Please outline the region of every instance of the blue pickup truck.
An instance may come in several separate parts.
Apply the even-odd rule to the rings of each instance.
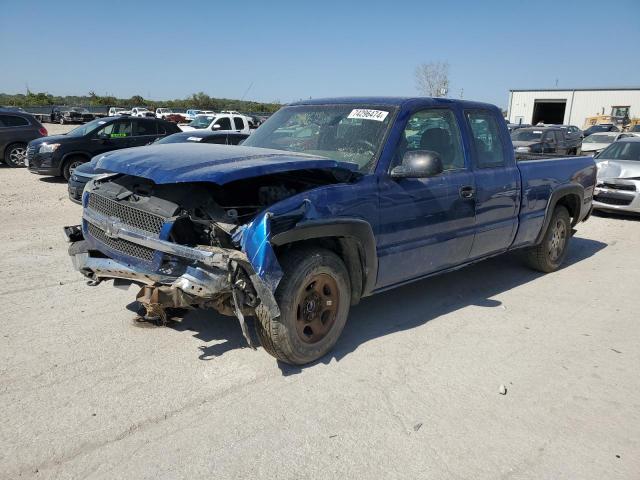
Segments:
[[[155,145],[109,152],[97,158],[98,167],[114,173],[92,180],[84,190],[82,224],[65,228],[74,266],[94,284],[110,279],[118,286],[139,285],[138,299],[148,317],[163,321],[194,308],[212,308],[224,314],[235,315],[250,346],[255,344],[245,318],[253,315],[257,338],[268,353],[285,362],[302,365],[320,358],[337,343],[350,309],[364,297],[513,250],[522,250],[530,267],[549,273],[561,267],[575,226],[589,217],[597,170],[592,157],[534,158],[516,160],[507,127],[497,106],[441,98],[373,98],[316,99],[286,106],[273,115],[240,146],[185,144]]]

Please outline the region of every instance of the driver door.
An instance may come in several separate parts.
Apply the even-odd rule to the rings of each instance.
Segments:
[[[92,154],[95,155],[109,151],[130,147],[132,135],[132,120],[128,118],[109,123],[96,132],[92,140]]]
[[[468,260],[474,238],[475,224],[475,180],[464,149],[459,124],[459,114],[448,108],[432,108],[415,112],[408,121],[395,155],[394,166],[400,164],[405,152],[412,150],[428,150],[438,153],[443,163],[444,172],[433,177],[393,179],[389,174],[382,178],[380,188],[380,231],[378,237],[379,270],[378,287],[383,288],[455,266]]]

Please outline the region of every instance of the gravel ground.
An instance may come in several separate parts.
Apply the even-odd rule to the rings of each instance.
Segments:
[[[497,258],[445,276],[424,281],[364,300],[354,309],[334,354],[304,369],[279,365],[271,356],[245,347],[237,321],[212,313],[193,314],[172,328],[140,328],[127,308],[136,292],[116,290],[109,283],[90,288],[72,269],[60,227],[78,223],[81,208],[66,199],[66,185],[58,180],[33,175],[22,169],[0,168],[0,241],[4,248],[0,261],[0,297],[3,301],[0,343],[0,478],[121,478],[180,479],[209,478],[300,478],[635,479],[640,477],[640,334],[636,300],[640,276],[640,222],[632,219],[595,217],[579,228],[565,269],[543,276],[523,268],[515,255]]]

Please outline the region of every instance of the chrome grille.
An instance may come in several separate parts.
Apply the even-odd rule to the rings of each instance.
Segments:
[[[118,218],[123,223],[158,236],[165,221],[163,217],[125,205],[94,193],[90,193],[88,205],[88,208],[105,216]]]
[[[152,262],[155,250],[121,239],[115,239],[108,237],[101,229],[90,223],[88,225],[88,231],[91,236],[111,249],[119,252],[128,256],[135,257],[150,263]]]

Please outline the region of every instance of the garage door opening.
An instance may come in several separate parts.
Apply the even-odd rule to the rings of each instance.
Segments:
[[[532,120],[532,124],[535,125],[539,123],[552,124],[563,124],[564,120],[566,105],[566,100],[546,100],[540,101],[536,100],[534,104],[534,108]]]

